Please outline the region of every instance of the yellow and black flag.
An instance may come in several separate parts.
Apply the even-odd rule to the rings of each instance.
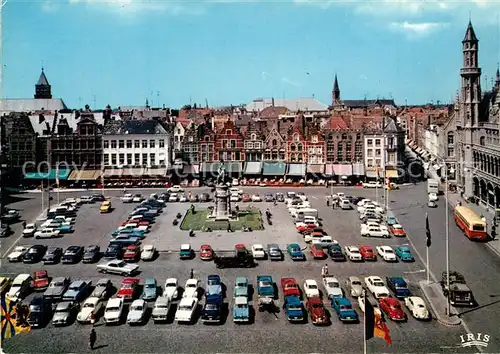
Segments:
[[[367,299],[365,294],[365,326],[366,340],[376,337],[382,338],[389,344],[393,344],[389,333],[389,329],[379,314],[375,312],[373,306],[369,300]]]
[[[26,320],[27,314],[18,314],[18,310],[19,306],[13,301],[6,299],[3,294],[1,297],[1,342],[20,333],[29,332],[31,328],[30,327]]]

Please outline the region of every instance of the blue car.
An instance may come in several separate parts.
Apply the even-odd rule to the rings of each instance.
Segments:
[[[402,277],[386,277],[386,281],[387,287],[391,290],[392,290],[396,297],[396,298],[401,299],[411,296],[411,293],[406,282],[405,281]]]
[[[334,297],[331,301],[331,306],[335,311],[340,321],[345,322],[359,322],[359,318],[357,312],[353,308],[351,302],[347,298],[343,297]]]
[[[222,284],[220,276],[216,275],[209,275],[207,278],[207,285],[205,294],[207,297],[214,296],[218,296],[222,297]]]
[[[287,246],[287,250],[290,257],[293,261],[300,260],[305,260],[305,255],[300,246],[299,244],[293,243],[294,244],[290,244]]]
[[[135,237],[141,238],[141,239],[145,237],[144,233],[145,232],[141,230],[127,229],[123,229],[121,230],[117,230],[111,233],[111,236],[114,237],[121,235],[125,235]]]
[[[304,321],[306,317],[304,311],[303,305],[298,296],[292,295],[294,296],[285,296],[284,303],[283,307],[285,312],[286,319],[291,322],[300,322]]]
[[[135,245],[140,243],[140,238],[134,237],[124,237],[118,236],[117,238],[113,239],[109,242],[109,246],[114,245],[120,245],[122,248],[131,245]]]
[[[413,262],[415,261],[414,257],[411,252],[410,248],[407,246],[400,246],[395,249],[395,253],[399,259],[400,258],[402,262]]]
[[[398,223],[397,219],[393,216],[387,216],[386,221],[387,225],[389,226],[393,225],[398,224]]]
[[[69,233],[73,232],[73,226],[71,225],[62,225],[58,227],[58,231],[59,230],[61,234]]]
[[[221,321],[222,306],[223,302],[222,296],[218,295],[210,295],[206,297],[205,304],[202,311],[201,316],[201,321],[204,323],[220,323]]]
[[[250,309],[248,299],[246,296],[239,296],[234,298],[233,317],[233,322],[238,323],[248,323],[250,320]]]
[[[144,282],[142,298],[147,301],[150,300],[155,300],[157,297],[157,292],[158,288],[156,279],[152,278],[146,278]]]
[[[259,297],[273,298],[274,299],[276,294],[275,293],[275,287],[273,279],[270,275],[258,275],[257,278],[257,292]]]

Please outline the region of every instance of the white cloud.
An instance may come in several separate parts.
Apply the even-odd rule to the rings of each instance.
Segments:
[[[202,14],[204,10],[200,5],[201,1],[197,2],[167,1],[160,0],[68,0],[69,5],[78,6],[84,5],[102,10],[112,11],[121,14],[121,15],[132,16],[145,12],[156,13],[175,15],[187,14],[196,15]],[[46,0],[45,3],[52,1],[50,0]]]
[[[282,80],[283,83],[296,87],[300,87],[301,85],[301,84],[290,79],[286,77],[283,77]]]
[[[412,23],[406,21],[404,22],[394,22],[390,24],[390,28],[396,31],[404,33],[407,36],[411,38],[417,38],[424,37],[448,25],[445,23],[432,22],[428,22]]]
[[[57,11],[59,7],[57,3],[51,0],[47,0],[42,3],[42,11],[45,12],[49,13],[53,13]]]

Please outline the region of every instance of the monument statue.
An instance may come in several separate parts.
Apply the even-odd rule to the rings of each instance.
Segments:
[[[223,159],[222,161],[221,159],[220,164],[218,170],[218,175],[216,181],[216,185],[224,185],[227,183],[228,179],[228,175],[224,165]]]

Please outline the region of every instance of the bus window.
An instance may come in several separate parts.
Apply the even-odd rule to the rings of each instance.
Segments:
[[[474,224],[473,226],[473,230],[476,231],[484,231],[484,226],[479,224]]]

